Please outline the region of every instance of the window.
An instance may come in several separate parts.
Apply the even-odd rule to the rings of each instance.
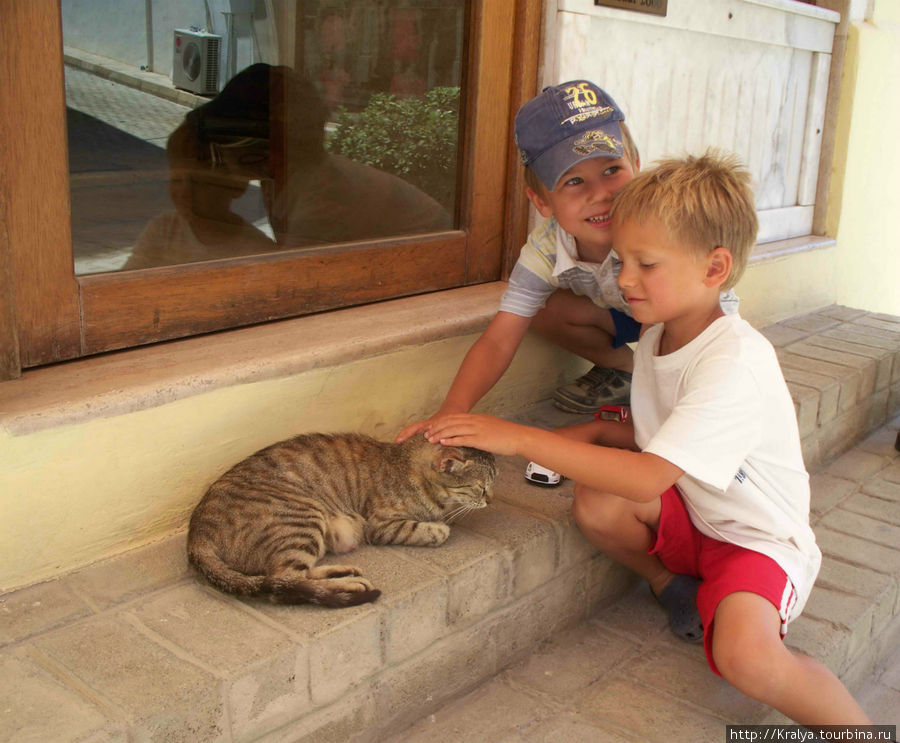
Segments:
[[[61,12],[56,0],[4,4],[0,10],[0,35],[5,45],[0,109],[2,136],[11,146],[1,160],[6,215],[0,222],[0,249],[6,237],[8,270],[1,275],[0,336],[17,345],[17,369],[109,350],[387,298],[493,280],[501,277],[503,236],[522,206],[507,203],[506,181],[510,162],[509,120],[520,99],[531,92],[513,55],[535,57],[540,3],[533,0],[435,3],[398,0],[375,5],[357,0],[298,0],[293,3],[260,3],[272,16],[253,20],[232,13],[218,36],[229,53],[219,51],[221,84],[256,66],[253,55],[266,52],[263,77],[270,89],[269,103],[278,114],[255,121],[244,114],[249,104],[171,108],[173,128],[141,132],[149,117],[137,115],[133,130],[89,107],[90,87],[104,82],[70,65],[63,74]],[[413,173],[421,152],[399,165],[373,145],[375,126],[396,130],[405,126],[390,117],[405,105],[416,107],[411,117],[442,119],[421,139],[444,139],[427,154],[444,160]],[[117,33],[132,54],[121,4],[110,3],[110,15],[80,26],[67,16],[73,39]],[[210,231],[233,218],[240,227],[199,240],[205,209],[221,210]],[[306,144],[318,128],[322,150],[312,158],[328,167],[311,172]],[[241,192],[242,204],[212,196],[208,184]],[[181,86],[196,85],[196,56],[182,68]],[[142,28],[145,38],[172,34],[173,73],[176,62],[174,31]],[[162,46],[148,42],[155,69],[164,68]],[[241,58],[241,39],[256,45],[250,56]],[[189,18],[184,24],[191,40],[202,39]],[[152,19],[155,2],[147,0],[144,20]],[[87,148],[79,137],[102,144]]]

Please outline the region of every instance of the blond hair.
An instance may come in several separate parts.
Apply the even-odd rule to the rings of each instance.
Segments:
[[[723,290],[733,288],[742,275],[756,241],[758,224],[750,176],[735,155],[711,149],[700,157],[688,156],[682,159],[668,159],[658,162],[655,167],[638,175],[616,193],[611,213],[614,221],[634,220],[640,222],[656,219],[676,239],[685,244],[701,258],[717,247],[724,247],[731,253],[733,266],[730,275],[722,285]]]
[[[619,122],[622,135],[624,155],[631,163],[634,171],[637,172],[639,168],[639,151],[627,126],[623,120]],[[526,184],[530,189],[540,195],[544,195],[553,188],[547,189],[546,187],[530,167],[525,166],[524,173]]]

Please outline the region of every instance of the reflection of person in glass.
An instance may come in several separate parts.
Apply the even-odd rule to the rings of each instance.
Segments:
[[[264,182],[270,178],[267,106],[244,78],[236,76],[217,98],[187,114],[184,121],[169,137],[166,150],[170,169],[170,193],[175,210],[151,220],[140,236],[124,269],[142,268],[248,255],[276,250],[276,245],[270,236],[233,210],[235,201],[243,195],[255,179]]]
[[[445,230],[452,226],[449,214],[434,199],[398,177],[325,151],[324,142],[327,110],[313,85],[291,68],[258,63],[238,73],[214,100],[190,112],[168,140],[167,151],[170,168],[170,190],[175,209],[151,221],[139,238],[132,255],[123,268],[130,269],[234,257],[290,248]],[[260,182],[269,224],[262,230],[234,211],[234,203],[254,181]]]

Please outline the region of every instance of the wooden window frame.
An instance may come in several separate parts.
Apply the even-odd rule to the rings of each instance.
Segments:
[[[5,51],[0,70],[0,224],[0,379],[18,376],[20,369],[117,349],[400,296],[495,280],[504,276],[524,238],[527,212],[511,130],[512,118],[521,102],[534,94],[542,12],[542,0],[478,0],[472,3],[462,150],[460,229],[429,235],[334,246],[205,263],[81,276],[74,275],[71,235],[60,0],[33,0],[0,4],[0,43]]]

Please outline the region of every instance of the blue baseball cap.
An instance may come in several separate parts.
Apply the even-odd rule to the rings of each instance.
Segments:
[[[545,88],[540,94],[523,105],[516,114],[514,127],[516,144],[520,151],[523,164],[530,167],[548,190],[552,191],[562,175],[579,162],[596,157],[619,158],[624,156],[623,138],[619,122],[625,119],[621,110],[607,93],[591,82],[584,80],[575,80]]]

